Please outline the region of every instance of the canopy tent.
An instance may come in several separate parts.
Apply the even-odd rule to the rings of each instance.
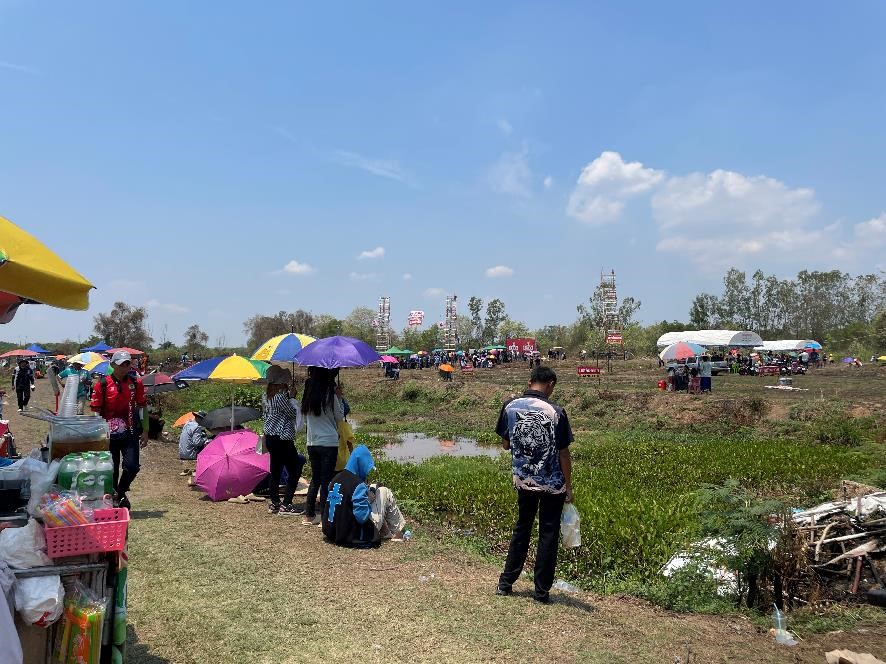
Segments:
[[[657,346],[662,348],[681,341],[701,345],[707,347],[754,347],[763,345],[763,341],[757,333],[746,331],[720,330],[700,330],[696,331],[688,330],[687,331],[669,332],[662,335],[657,342]]]
[[[44,348],[38,344],[33,343],[25,349],[29,350],[39,354],[45,355],[50,354],[49,350]]]
[[[99,342],[89,347],[81,349],[83,353],[84,352],[92,352],[101,353],[112,349],[112,346],[108,345],[103,341],[99,341]]]
[[[760,346],[756,346],[754,350],[773,352],[782,352],[801,351],[807,348],[821,349],[821,345],[813,340],[807,339],[795,340],[786,340],[764,341]]]
[[[405,350],[400,348],[396,346],[392,346],[383,352],[383,354],[388,355],[394,356],[401,355],[411,355],[413,351],[409,350]]]

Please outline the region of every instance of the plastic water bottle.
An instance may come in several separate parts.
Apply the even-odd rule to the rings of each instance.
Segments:
[[[776,632],[786,631],[786,619],[785,614],[776,606],[778,605],[774,605],[774,610],[772,614],[772,625]]]
[[[101,496],[112,493],[113,485],[113,463],[111,454],[108,452],[100,452],[97,456],[98,458],[96,466],[96,490],[101,484]]]
[[[403,540],[407,542],[411,540],[413,536],[413,535],[412,531],[407,529],[403,533]]]
[[[80,470],[77,476],[77,480],[76,484],[78,493],[84,498],[91,499],[96,497],[96,470],[97,460],[95,455],[91,453],[87,453],[82,455]]]

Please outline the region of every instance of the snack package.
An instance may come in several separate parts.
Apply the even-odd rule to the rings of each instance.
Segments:
[[[72,590],[66,597],[62,621],[56,629],[56,638],[53,654],[53,663],[58,664],[100,664],[103,626],[105,610],[105,600],[94,593],[80,581],[76,581]]]

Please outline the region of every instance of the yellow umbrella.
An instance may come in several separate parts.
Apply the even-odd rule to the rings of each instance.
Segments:
[[[0,291],[12,294],[24,299],[66,309],[83,310],[88,309],[88,293],[94,286],[42,243],[4,217],[0,217]]]
[[[68,363],[71,364],[77,362],[83,365],[85,369],[90,370],[94,367],[102,362],[107,361],[107,358],[95,352],[88,351],[75,354],[68,358]]]

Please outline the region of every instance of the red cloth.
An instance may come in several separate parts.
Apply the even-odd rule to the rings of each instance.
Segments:
[[[130,419],[130,411],[131,391],[135,389],[135,407],[146,407],[146,401],[143,382],[140,378],[134,378],[127,376],[119,383],[112,375],[107,375],[94,387],[90,407],[106,419],[119,418],[127,422],[130,427],[134,425],[135,413]]]

